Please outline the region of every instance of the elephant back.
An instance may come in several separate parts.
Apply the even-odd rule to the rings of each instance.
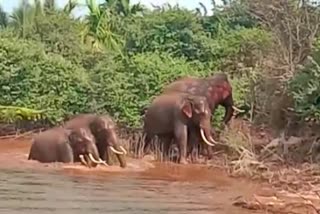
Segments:
[[[79,114],[64,123],[63,126],[68,129],[72,129],[84,127],[89,127],[90,124],[95,120],[97,116],[93,114]]]
[[[62,127],[54,127],[38,134],[33,137],[33,143],[42,144],[44,143],[47,144],[63,143],[67,141],[68,139],[68,134],[67,130]]]

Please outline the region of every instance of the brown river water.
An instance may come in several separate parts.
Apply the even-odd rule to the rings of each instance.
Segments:
[[[31,139],[8,140],[0,140],[0,213],[16,214],[21,213],[44,214],[48,213],[71,214],[75,213],[80,214],[98,214],[102,213],[123,214],[210,214],[233,214],[258,213],[233,206],[232,202],[239,196],[250,196],[259,189],[259,185],[240,179],[230,178],[222,171],[218,169],[208,169],[203,166],[187,165],[183,166],[171,163],[152,163],[144,160],[128,159],[128,168],[122,169],[116,165],[108,167],[100,166],[94,169],[89,169],[77,164],[42,164],[35,161],[28,161],[27,157],[31,143]]]

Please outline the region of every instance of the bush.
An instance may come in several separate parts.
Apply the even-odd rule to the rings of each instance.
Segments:
[[[209,76],[213,74],[211,70],[202,66],[201,63],[188,63],[184,58],[174,58],[168,54],[156,52],[154,53],[135,54],[132,58],[125,59],[121,64],[117,64],[113,58],[102,61],[97,66],[92,72],[92,78],[95,83],[95,91],[96,111],[101,112],[109,112],[121,122],[126,123],[131,126],[140,126],[140,111],[151,102],[152,99],[159,94],[164,86],[178,78],[188,75],[203,77]],[[234,97],[235,101],[239,106],[244,104],[248,86],[248,82],[245,78],[230,80],[234,90]],[[221,121],[223,116],[223,111],[219,108],[218,112],[215,116],[216,121]]]
[[[159,94],[165,84],[185,75],[192,75],[199,76],[209,71],[203,70],[195,64],[188,64],[185,59],[181,58],[179,59],[171,57],[169,54],[156,52],[151,54],[151,52],[136,55],[123,61],[120,65],[117,65],[111,61],[102,61],[92,72],[94,76],[93,78],[99,87],[96,91],[97,93],[97,103],[101,103],[99,111],[109,110],[112,114],[122,122],[124,122],[134,126],[138,125],[140,120],[140,112],[142,108],[149,104],[153,97]]]
[[[306,117],[318,120],[320,119],[320,84],[319,80],[320,76],[320,65],[315,61],[312,62],[313,65],[308,67],[308,68],[294,76],[292,80],[289,85],[291,94],[294,98],[295,110],[301,117]]]
[[[88,105],[90,97],[90,84],[87,73],[81,68],[76,66],[62,58],[61,56],[53,54],[45,54],[43,46],[37,43],[13,38],[1,38],[0,41],[0,103],[4,105],[9,105],[27,107],[37,109],[46,110],[46,114],[51,120],[56,121],[62,120],[64,115],[73,113],[90,111]]]

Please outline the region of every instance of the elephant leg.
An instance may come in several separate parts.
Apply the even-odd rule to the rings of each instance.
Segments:
[[[162,140],[163,146],[163,152],[164,158],[166,161],[170,161],[170,150],[172,138],[172,136],[164,136]]]
[[[205,152],[206,150],[206,154],[205,154],[208,160],[211,160],[213,156],[213,148],[212,147],[207,145],[203,145],[204,147]]]
[[[200,139],[199,138],[195,133],[196,130],[194,128],[190,128],[189,130],[188,128],[188,152],[187,156],[191,156],[191,162],[193,163],[197,162],[197,151],[196,147],[198,147],[199,143],[198,143]]]
[[[151,141],[153,136],[152,136],[148,134],[146,134],[144,142],[143,150],[143,154],[146,155],[150,154],[151,153],[150,149],[151,151],[150,147]]]
[[[177,124],[176,126],[175,124],[175,129],[174,138],[176,143],[177,143],[179,150],[179,163],[182,164],[186,164],[188,163],[186,159],[187,153],[187,126],[186,126],[183,124]]]
[[[109,148],[107,148],[109,147],[105,148],[105,152],[104,156],[105,154],[105,159],[102,160],[105,160],[107,164],[111,166],[112,164],[113,166],[111,159],[111,152]]]

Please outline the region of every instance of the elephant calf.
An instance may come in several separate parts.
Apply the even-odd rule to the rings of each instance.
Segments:
[[[33,139],[32,145],[30,149],[28,160],[36,160],[43,163],[58,162],[68,163],[81,161],[85,165],[89,167],[94,167],[99,163],[105,163],[99,158],[99,154],[96,146],[94,138],[89,131],[83,128],[76,129],[70,130],[60,127],[57,127],[47,130],[36,135]]]

